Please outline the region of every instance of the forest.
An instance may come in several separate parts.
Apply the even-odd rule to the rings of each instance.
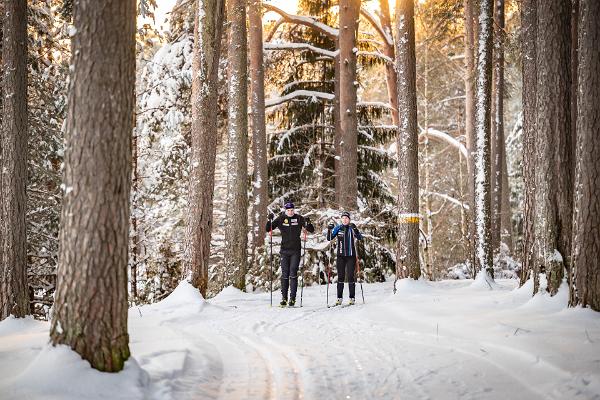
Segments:
[[[600,2],[596,0],[51,0],[1,0],[0,5],[0,338],[0,398],[215,398],[318,398],[328,389],[338,398],[522,398],[600,398],[600,228]],[[411,367],[373,343],[406,350]],[[520,378],[535,359],[542,360],[529,383]],[[469,373],[476,370],[488,377],[488,392]],[[343,362],[339,377],[334,368],[336,354],[351,352]],[[31,388],[25,383],[41,374],[47,378]],[[446,364],[463,366],[431,377]],[[337,328],[360,326],[356,337]],[[46,371],[52,365],[64,365],[64,373]],[[79,384],[66,393],[62,385],[79,380]],[[372,372],[379,368],[389,369],[388,377]],[[340,340],[324,340],[317,329]],[[355,342],[361,342],[351,351],[342,342]],[[310,359],[325,373],[312,372]],[[418,355],[430,351],[428,362]]]

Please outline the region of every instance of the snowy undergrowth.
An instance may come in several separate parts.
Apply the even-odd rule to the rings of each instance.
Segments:
[[[299,398],[316,399],[327,393],[330,398],[439,399],[600,399],[600,314],[587,309],[567,309],[567,288],[563,286],[554,298],[545,293],[532,297],[533,282],[517,289],[515,280],[498,280],[491,291],[484,281],[454,280],[436,282],[401,280],[397,282],[397,293],[392,295],[392,283],[362,284],[367,304],[361,304],[361,288],[357,285],[358,306],[330,309],[326,307],[326,286],[305,287],[302,308],[284,309],[269,307],[269,293],[251,294],[229,287],[209,301],[205,301],[189,284],[183,283],[166,299],[156,304],[131,308],[129,316],[132,357],[121,374],[98,373],[65,346],[54,348],[47,345],[49,323],[25,319],[8,319],[0,323],[0,399],[221,399],[246,398],[277,399]],[[330,286],[330,304],[334,296]]]

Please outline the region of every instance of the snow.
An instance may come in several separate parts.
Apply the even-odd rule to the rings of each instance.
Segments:
[[[232,399],[237,398],[308,399],[329,398],[488,399],[600,399],[600,345],[600,314],[587,309],[567,307],[568,290],[565,283],[556,296],[541,293],[532,298],[533,282],[517,289],[516,280],[499,280],[491,291],[484,279],[430,282],[405,279],[397,282],[398,291],[394,296],[391,282],[362,285],[366,304],[360,300],[361,288],[357,284],[358,306],[327,309],[325,285],[304,288],[303,308],[283,309],[269,306],[269,293],[249,294],[229,286],[214,298],[206,301],[185,281],[167,299],[153,305],[131,308],[129,315],[132,356],[119,374],[99,373],[66,346],[47,346],[49,323],[31,320],[9,318],[0,323],[0,396],[3,400],[20,399]],[[279,293],[273,293],[274,300],[279,301]]]
[[[322,92],[306,90],[296,90],[284,96],[271,99],[267,99],[265,102],[265,107],[270,107],[301,97],[308,97],[312,101],[317,101],[317,97],[326,100],[332,100],[335,98],[334,94]]]

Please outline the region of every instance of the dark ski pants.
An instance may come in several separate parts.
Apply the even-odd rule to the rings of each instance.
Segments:
[[[288,287],[290,290],[290,299],[295,300],[297,291],[298,281],[298,272],[301,253],[299,249],[298,251],[283,251],[280,253],[281,259],[281,267],[282,271],[281,280],[281,285],[282,297],[287,300],[288,296]]]
[[[343,298],[344,283],[346,279],[349,284],[349,290],[350,298],[355,298],[355,270],[356,260],[355,256],[339,256],[338,254],[336,263],[337,267],[338,278],[337,287],[337,298]]]

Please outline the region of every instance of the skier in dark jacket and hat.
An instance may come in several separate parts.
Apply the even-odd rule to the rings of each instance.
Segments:
[[[288,304],[288,288],[290,292],[289,306],[294,306],[296,297],[298,282],[298,271],[301,254],[301,240],[300,235],[303,227],[310,233],[314,232],[314,228],[309,219],[295,213],[295,207],[293,203],[289,202],[284,205],[285,210],[275,220],[273,213],[269,214],[266,226],[266,232],[278,228],[281,232],[282,237],[280,253],[282,274],[281,279],[282,300],[280,304],[283,307]]]
[[[350,222],[350,213],[345,211],[341,215],[342,224],[337,225],[329,224],[326,236],[328,241],[337,238],[337,256],[336,265],[338,274],[337,291],[337,300],[335,305],[341,305],[343,296],[344,283],[347,279],[349,286],[350,305],[355,304],[355,279],[356,253],[355,240],[362,240],[362,236],[355,224]]]

